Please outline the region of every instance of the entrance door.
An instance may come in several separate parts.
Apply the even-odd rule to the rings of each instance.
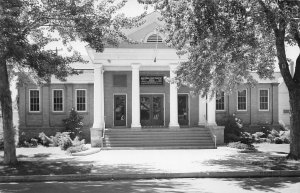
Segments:
[[[144,126],[163,126],[164,124],[164,120],[163,95],[141,95],[140,100],[140,105],[141,105],[140,109],[141,125]]]
[[[188,104],[188,95],[186,94],[179,94],[178,97],[178,119],[179,125],[184,126],[188,126],[189,122],[189,118],[188,111],[189,113]]]
[[[114,126],[126,126],[126,95],[114,95]]]

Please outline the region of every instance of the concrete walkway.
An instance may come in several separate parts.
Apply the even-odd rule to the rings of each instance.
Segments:
[[[15,170],[0,165],[0,182],[11,181],[41,181],[58,180],[62,181],[83,180],[133,179],[137,179],[191,177],[241,177],[300,176],[300,161],[285,160],[290,145],[259,144],[257,147],[259,152],[243,153],[236,149],[225,147],[218,147],[218,149],[184,150],[103,150],[95,154],[83,156],[70,156],[66,154],[58,148],[48,148],[42,147],[31,150],[24,148],[17,149],[17,153],[21,162],[20,168],[16,167]]]

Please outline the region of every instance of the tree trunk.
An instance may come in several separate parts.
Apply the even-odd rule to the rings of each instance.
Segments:
[[[290,116],[291,128],[290,134],[291,138],[290,151],[288,158],[297,160],[300,159],[300,55],[299,55],[296,61],[296,69],[294,75],[293,81],[296,83],[294,87],[287,89],[289,90],[290,102],[291,118]]]
[[[291,117],[290,119],[291,123],[290,138],[291,136],[290,152],[288,156],[288,158],[292,159],[296,159],[296,160],[300,159],[300,88],[297,88],[289,92],[290,97]]]
[[[4,164],[7,164],[12,165],[17,163],[16,152],[15,141],[14,137],[15,133],[13,126],[12,115],[12,104],[11,93],[9,85],[8,74],[6,63],[5,59],[0,59],[0,100],[2,109],[3,121],[3,127],[4,149]]]

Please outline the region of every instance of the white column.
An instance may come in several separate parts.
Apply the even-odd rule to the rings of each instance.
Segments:
[[[207,104],[206,96],[202,97],[201,98],[201,94],[199,94],[199,120],[198,125],[201,126],[206,126],[206,102]]]
[[[104,100],[103,73],[103,66],[101,65],[96,65],[94,69],[94,115],[93,120],[94,120],[92,129],[90,127],[91,145],[93,147],[99,147],[103,145],[102,140],[102,134],[104,127]]]
[[[177,87],[177,83],[172,83],[172,81],[177,75],[175,71],[176,71],[177,64],[170,64],[170,80],[171,78],[170,87],[170,119],[169,128],[173,129],[177,129],[179,128],[178,119],[178,100]]]
[[[131,128],[141,128],[140,119],[140,85],[139,81],[140,77],[139,76],[139,72],[140,64],[134,64],[130,65],[132,66],[132,121]]]
[[[215,95],[211,98],[212,97],[208,97],[207,106],[207,125],[210,126],[216,126],[216,124],[217,126],[215,117],[216,111],[216,97]]]
[[[103,77],[103,73],[104,73],[102,64],[94,68],[94,119],[93,128],[97,128],[102,130],[104,127],[104,96]]]

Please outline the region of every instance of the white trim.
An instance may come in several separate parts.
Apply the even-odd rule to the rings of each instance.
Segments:
[[[29,107],[28,111],[31,113],[40,113],[41,111],[42,106],[41,105],[41,92],[40,88],[35,88],[37,89],[29,89],[28,99],[29,103],[28,102],[29,106],[27,107]],[[31,103],[30,100],[30,95],[31,97],[30,91],[34,91],[35,90],[39,91],[39,111],[31,111],[30,108]]]
[[[220,110],[219,111],[216,107],[216,112],[225,112],[226,111],[226,107],[225,102],[226,102],[225,97],[225,92],[224,91],[220,91],[224,93],[224,109]],[[216,105],[217,103],[217,95],[216,97]],[[217,94],[217,93],[216,92],[216,94]]]
[[[126,123],[125,127],[127,127],[127,125],[128,121],[127,123],[128,115],[128,104],[127,99],[128,101],[127,93],[113,93],[113,125],[112,123],[113,127],[123,127],[121,126],[115,126],[114,123],[114,117],[115,113],[114,110],[115,106],[114,108],[115,103],[115,99],[114,101],[115,98],[115,95],[125,95],[126,97]]]
[[[164,106],[163,104],[164,108],[164,126],[163,124],[164,128],[166,126],[165,123],[165,118],[166,120],[165,113],[166,113],[165,102],[166,98],[165,100],[166,96],[165,98],[165,93],[140,93],[140,98],[142,94],[143,95],[163,95],[164,99],[163,102],[164,100]]]
[[[74,99],[75,105],[75,110],[78,112],[87,112],[88,104],[87,93],[87,89],[75,89],[75,101]],[[79,90],[85,90],[85,96],[86,102],[85,100],[86,105],[85,103],[86,107],[85,109],[87,110],[84,111],[78,111],[77,106],[77,91]]]
[[[261,111],[269,111],[270,109],[270,92],[268,88],[259,88],[258,91],[259,91],[258,94],[258,110]],[[267,90],[268,94],[268,108],[266,109],[260,109],[260,91],[263,90]]]
[[[191,127],[190,122],[191,121],[190,116],[190,112],[191,108],[190,104],[191,100],[190,95],[191,97],[190,93],[178,93],[177,96],[178,98],[178,95],[188,95],[188,123],[189,121],[188,126]]]
[[[52,103],[52,112],[55,113],[59,113],[64,112],[65,108],[64,109],[65,105],[65,100],[64,93],[64,89],[52,89],[52,95],[51,99]],[[54,111],[54,91],[56,90],[61,90],[62,92],[62,111]]]
[[[236,93],[236,104],[237,106],[236,107],[237,111],[242,112],[246,112],[247,111],[247,107],[248,103],[247,105],[248,99],[247,93],[248,95],[247,89],[241,89],[243,90],[238,90]],[[246,92],[246,96],[245,94],[246,98],[246,109],[238,109],[238,92],[241,92],[245,90]]]
[[[164,34],[162,34],[158,32],[151,32],[147,34],[144,39],[144,43],[154,43],[155,45],[156,42],[147,42],[148,38],[152,35],[156,35],[160,37],[162,40],[162,42],[157,42],[158,43],[164,43],[164,39],[165,39],[163,35]]]

